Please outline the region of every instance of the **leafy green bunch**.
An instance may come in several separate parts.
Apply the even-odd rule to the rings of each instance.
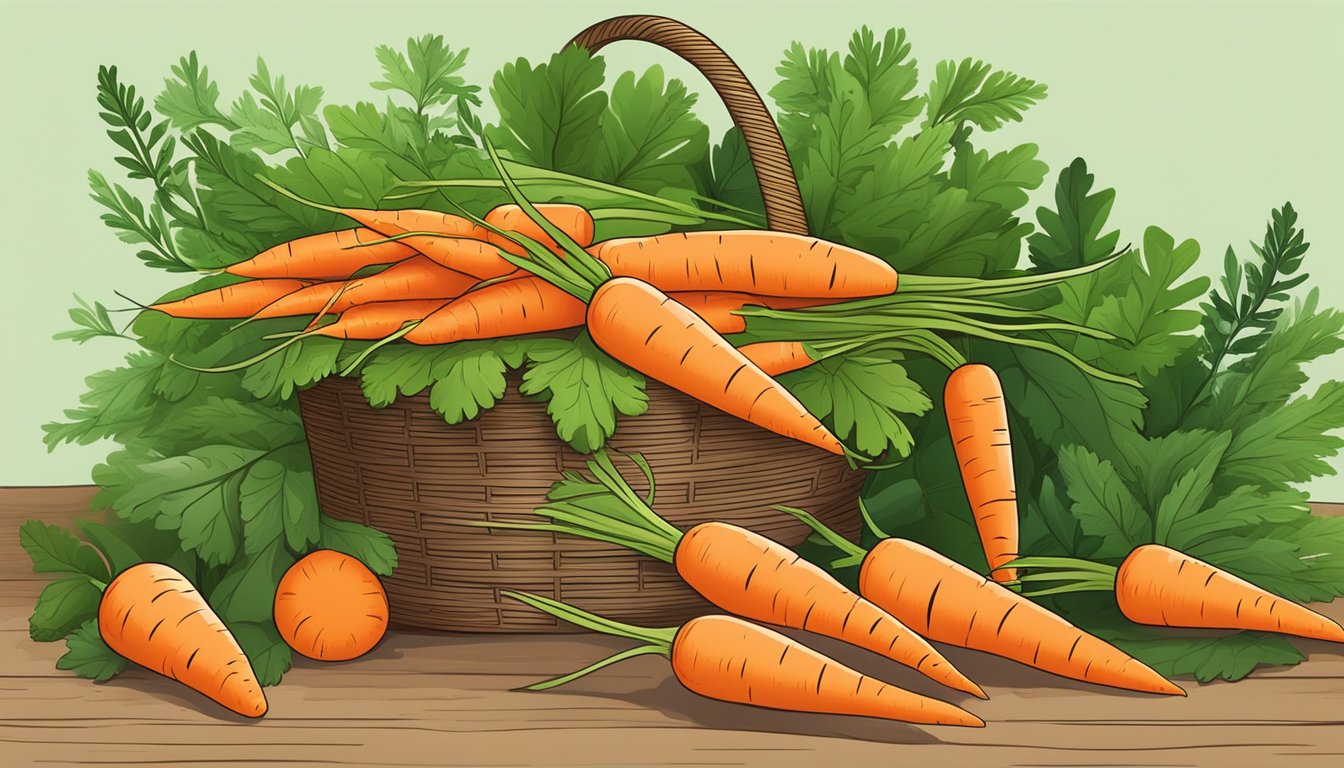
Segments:
[[[1311,515],[1301,483],[1336,471],[1329,461],[1344,444],[1333,432],[1344,426],[1344,394],[1335,380],[1307,392],[1305,366],[1344,347],[1344,313],[1321,305],[1316,290],[1294,300],[1289,291],[1308,280],[1301,268],[1307,246],[1290,203],[1275,211],[1252,260],[1242,261],[1229,247],[1219,286],[1210,292],[1207,278],[1188,278],[1200,248],[1150,226],[1139,249],[1113,268],[1061,284],[1050,303],[1057,316],[1113,333],[1116,339],[1060,338],[1083,359],[1144,382],[1141,393],[1089,377],[1036,352],[976,341],[968,345],[968,357],[993,366],[1003,382],[1010,415],[1024,555],[1079,557],[1116,565],[1136,546],[1154,542],[1177,548],[1295,601],[1328,600],[1344,593],[1344,519]],[[921,450],[905,465],[878,473],[865,488],[865,504],[883,531],[925,542],[973,567],[985,567],[945,426],[935,411],[914,427]],[[1208,638],[1151,630],[1124,622],[1109,596],[1069,595],[1055,598],[1053,606],[1083,626],[1124,647],[1165,674],[1238,679],[1260,664],[1293,664],[1304,657],[1283,637],[1245,632]],[[1095,179],[1080,159],[1059,173],[1054,206],[1037,209],[1041,231],[1029,238],[1028,256],[1039,267],[1059,269],[1090,263],[1111,253],[1120,235],[1105,226],[1116,195],[1113,189],[1093,190]],[[913,377],[932,386],[942,373],[912,366]]]

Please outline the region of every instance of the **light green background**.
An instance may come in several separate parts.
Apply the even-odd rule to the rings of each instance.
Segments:
[[[64,327],[72,293],[120,307],[112,290],[149,298],[181,279],[145,268],[101,223],[83,185],[88,168],[117,171],[95,111],[94,88],[97,65],[111,62],[151,97],[180,55],[195,48],[229,101],[245,83],[258,54],[290,81],[322,85],[334,103],[378,96],[366,84],[379,73],[372,48],[429,32],[443,34],[452,46],[471,48],[467,78],[484,85],[503,62],[519,56],[544,57],[581,28],[610,15],[643,11],[679,17],[718,41],[762,90],[775,82],[774,68],[789,41],[843,49],[850,31],[861,25],[906,28],[926,81],[936,60],[972,56],[1049,84],[1049,98],[1019,123],[994,134],[990,147],[1029,141],[1038,143],[1053,175],[1074,156],[1083,155],[1102,183],[1120,191],[1111,221],[1122,229],[1122,242],[1138,242],[1150,223],[1201,242],[1205,270],[1215,271],[1229,242],[1246,253],[1246,240],[1260,236],[1269,209],[1293,200],[1313,245],[1307,264],[1329,301],[1339,305],[1344,283],[1344,198],[1339,177],[1344,168],[1339,77],[1344,68],[1344,2],[856,2],[762,3],[452,2],[296,2],[240,0],[229,2],[0,2],[0,76],[4,97],[0,123],[6,298],[0,305],[5,327],[0,485],[83,484],[109,444],[44,450],[39,426],[76,404],[85,374],[117,364],[127,345],[99,339],[81,347],[49,338]],[[608,49],[609,71],[659,63],[698,89],[704,82],[666,53],[628,42]],[[1320,480],[1310,490],[1317,499],[1344,500],[1344,478]],[[1344,354],[1313,369],[1316,380],[1344,377]],[[707,99],[702,114],[718,132],[726,123],[722,109]],[[1032,206],[1050,199],[1042,188]]]

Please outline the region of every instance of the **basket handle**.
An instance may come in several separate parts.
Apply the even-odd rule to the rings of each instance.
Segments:
[[[704,75],[724,104],[736,126],[741,130],[761,190],[768,229],[806,235],[808,226],[795,173],[778,128],[760,96],[734,61],[706,36],[681,22],[666,17],[647,15],[628,15],[615,17],[596,23],[576,35],[567,45],[578,45],[594,53],[607,44],[622,40],[638,40],[652,43],[680,56]]]

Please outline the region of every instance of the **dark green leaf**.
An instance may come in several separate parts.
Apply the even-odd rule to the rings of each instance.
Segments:
[[[386,534],[372,528],[356,523],[339,520],[322,515],[320,519],[320,543],[322,547],[345,553],[359,560],[375,573],[381,576],[388,576],[397,566],[397,554],[394,543]]]
[[[107,567],[94,549],[76,538],[67,529],[37,520],[27,520],[19,527],[19,542],[31,559],[34,572],[80,574],[105,583],[109,578]]]
[[[29,621],[29,635],[35,642],[50,642],[64,638],[85,622],[96,617],[102,593],[88,578],[80,576],[57,580],[48,584],[41,593]]]
[[[576,46],[569,46],[534,68],[525,58],[507,64],[495,75],[490,91],[501,116],[501,124],[486,126],[486,135],[514,160],[554,170],[582,175],[591,173],[602,142],[602,117],[607,106],[607,95],[600,90],[604,79],[604,60]]]
[[[90,619],[65,639],[68,650],[56,663],[56,668],[74,672],[77,676],[103,682],[115,676],[124,670],[128,662],[109,648],[102,639],[95,619]]]

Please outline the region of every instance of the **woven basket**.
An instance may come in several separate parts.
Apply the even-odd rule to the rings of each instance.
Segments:
[[[557,598],[617,620],[659,626],[673,625],[705,611],[706,604],[683,584],[670,566],[613,545],[554,534],[472,528],[460,522],[538,520],[532,513],[564,469],[582,469],[584,459],[558,439],[544,406],[519,395],[515,376],[501,402],[472,421],[450,427],[429,405],[427,394],[401,398],[386,408],[372,409],[354,379],[328,378],[298,395],[323,513],[369,525],[388,533],[396,543],[400,566],[385,581],[394,622],[405,626],[469,632],[570,632],[546,615],[501,598],[500,589],[521,589]],[[863,478],[840,459],[811,446],[761,430],[649,379],[647,414],[619,421],[611,446],[621,452],[640,452],[650,461],[658,483],[657,512],[681,527],[712,519],[738,523],[791,546],[802,542],[809,530],[790,516],[772,510],[777,503],[803,507],[843,534],[855,536],[860,525],[853,506]],[[614,18],[587,29],[572,41],[593,50],[618,39],[648,40],[675,52],[705,72],[744,134],[760,180],[770,228],[805,233],[806,224],[793,173],[777,131],[758,95],[728,57],[701,34],[668,18],[636,16]],[[644,478],[626,463],[627,477],[642,491]]]

